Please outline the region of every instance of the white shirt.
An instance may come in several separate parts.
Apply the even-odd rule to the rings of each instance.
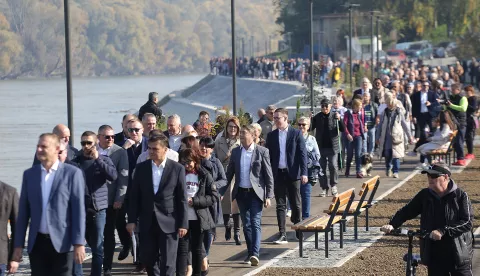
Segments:
[[[169,138],[169,147],[173,150],[177,152],[181,145],[181,140],[183,136],[181,135],[170,135]]]
[[[57,160],[52,166],[48,172],[41,164],[41,180],[42,202],[42,212],[39,229],[39,232],[45,234],[49,234],[49,231],[47,223],[47,208],[51,191],[52,186],[59,164],[59,160]]]
[[[108,156],[109,156],[109,152],[110,148],[111,147],[104,149],[99,146],[97,146],[97,149],[99,153],[99,155]]]
[[[428,107],[427,109],[426,103],[428,99],[428,92],[422,92],[424,91],[420,92],[421,98],[421,113],[425,113],[428,112]]]
[[[244,188],[252,188],[252,185],[250,179],[250,170],[253,153],[255,148],[255,144],[253,142],[248,149],[246,149],[242,146],[241,154],[240,173],[240,180],[239,187]]]
[[[156,194],[158,190],[160,185],[161,177],[162,177],[166,162],[166,159],[164,159],[164,160],[158,167],[152,160],[152,178],[153,182],[154,194]]]
[[[279,169],[283,169],[287,168],[286,151],[286,143],[288,130],[288,126],[283,130],[279,129],[279,141],[280,155],[278,167]]]
[[[176,162],[178,162],[178,156],[179,156],[178,152],[171,150],[173,149],[168,149],[166,154],[166,158]],[[148,151],[144,151],[146,152],[142,152],[137,159],[137,164],[138,164],[145,161],[149,159],[149,155]]]

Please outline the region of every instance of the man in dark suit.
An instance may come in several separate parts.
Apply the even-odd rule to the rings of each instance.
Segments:
[[[129,136],[128,129],[128,122],[132,120],[138,119],[137,116],[136,116],[132,114],[125,114],[122,119],[122,124],[121,122],[122,130],[122,131],[118,133],[115,134],[114,139],[114,143],[119,146],[122,147],[126,140],[130,138]]]
[[[17,261],[12,260],[13,247],[13,243],[9,244],[9,238],[7,232],[7,228],[9,220],[10,224],[12,233],[15,233],[15,229],[17,216],[18,212],[18,203],[19,199],[18,194],[15,188],[4,183],[0,180],[0,275],[4,275],[8,273],[14,274],[18,268],[19,265]]]
[[[115,229],[116,227],[123,248],[119,255],[123,259],[127,257],[131,247],[131,241],[130,236],[126,230],[125,216],[121,225],[117,225],[117,216],[122,207],[128,183],[129,166],[127,153],[125,150],[114,143],[114,131],[112,127],[108,125],[101,125],[98,131],[98,145],[97,149],[100,155],[104,155],[110,157],[117,171],[117,179],[108,185],[108,207],[106,213],[106,222],[104,232],[104,253],[103,268],[105,276],[111,275],[112,264],[115,247]]]
[[[78,150],[74,147],[69,145],[70,135],[71,137],[70,131],[68,127],[62,124],[58,124],[53,128],[52,132],[56,135],[67,144],[67,160],[71,161],[72,160],[77,156],[78,152]],[[35,154],[32,166],[40,164],[40,162]]]
[[[431,131],[433,131],[432,124],[432,119],[436,117],[434,108],[438,104],[436,99],[437,99],[436,93],[430,90],[429,89],[429,83],[425,81],[422,84],[422,90],[414,93],[411,97],[412,109],[412,119],[415,126],[415,137],[419,139],[415,147],[415,149],[419,146],[425,143],[427,138],[425,128],[427,125]],[[425,162],[425,157],[421,156],[420,160],[421,164]],[[408,155],[416,155],[415,153]]]
[[[275,182],[274,187],[274,191],[277,207],[276,207],[279,230],[278,238],[274,242],[278,244],[283,244],[288,243],[286,232],[286,201],[288,197],[292,211],[291,222],[296,223],[300,221],[300,206],[301,202],[300,195],[300,185],[308,184],[307,152],[304,138],[300,131],[288,125],[288,111],[282,107],[275,110],[273,118],[277,129],[268,134],[265,147],[269,149],[272,169]]]
[[[354,92],[352,96],[353,99],[353,96],[358,95],[363,96],[366,92],[370,92],[370,91],[369,87],[370,83],[367,78],[365,78],[362,83],[362,87],[359,89],[354,91]]]
[[[271,199],[274,197],[273,192],[273,176],[270,161],[269,150],[254,143],[255,128],[251,126],[244,126],[240,132],[240,140],[243,146],[233,149],[227,171],[227,182],[229,187],[235,174],[235,180],[232,192],[232,200],[236,200],[239,207],[248,251],[247,259],[245,261],[253,266],[257,266],[259,262],[259,253],[261,241],[261,220],[263,207],[268,208],[271,204]]]
[[[140,225],[140,260],[146,266],[148,275],[153,276],[174,276],[178,244],[178,239],[183,237],[187,232],[188,226],[187,203],[185,176],[185,170],[183,166],[166,158],[168,147],[168,139],[163,136],[153,136],[148,143],[148,147],[150,160],[145,161],[137,165],[130,194],[131,199],[129,204],[127,229],[132,234],[138,221]],[[159,271],[154,267],[159,262]]]
[[[14,261],[20,261],[22,257],[22,251],[25,243],[27,227],[29,231],[28,248],[32,275],[49,276],[53,275],[69,276],[72,272],[73,259],[78,263],[82,263],[85,257],[84,243],[85,239],[85,215],[84,196],[85,181],[81,170],[73,166],[59,162],[60,141],[57,135],[51,133],[41,134],[37,147],[37,157],[41,163],[32,167],[24,172],[19,207],[19,211],[14,240]]]
[[[138,116],[139,120],[142,120],[145,113],[151,113],[155,115],[157,117],[161,117],[162,115],[162,110],[156,105],[159,101],[159,97],[157,92],[150,92],[148,98],[148,100],[139,110]]]

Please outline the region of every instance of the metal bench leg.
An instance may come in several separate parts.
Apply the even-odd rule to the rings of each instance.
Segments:
[[[318,232],[315,232],[315,249],[318,249]]]
[[[365,212],[366,216],[366,231],[369,231],[369,208],[366,208],[366,214]]]
[[[333,223],[330,229],[331,233],[331,240],[334,240],[334,230]]]
[[[343,222],[341,222],[340,225],[340,248],[343,248],[343,233],[344,231],[343,232],[344,225],[343,227]]]
[[[342,227],[344,233],[345,231],[346,233],[346,221],[343,221],[343,229]]]
[[[299,242],[299,256],[302,257],[303,257],[303,232],[301,231],[299,231],[299,237],[300,235],[299,239],[300,237]]]
[[[325,258],[328,258],[328,241],[329,243],[328,236],[328,232],[329,231],[325,232]]]
[[[358,224],[358,220],[357,215],[354,215],[354,239],[357,240],[358,238],[358,229],[357,231]]]

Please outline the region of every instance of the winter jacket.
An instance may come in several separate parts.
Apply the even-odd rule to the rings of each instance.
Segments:
[[[216,226],[214,219],[209,209],[210,207],[215,206],[215,203],[220,201],[220,197],[218,193],[212,177],[210,173],[206,169],[201,166],[198,171],[199,185],[198,191],[192,199],[193,203],[193,208],[195,209],[200,225],[202,231],[208,231]]]
[[[392,154],[393,158],[403,158],[405,151],[404,141],[405,133],[410,140],[413,138],[406,122],[402,111],[397,107],[393,110],[387,109],[382,113],[379,125],[377,127],[376,134],[376,138],[379,142],[379,152],[381,157],[385,149],[392,149]]]
[[[344,132],[345,127],[344,126],[343,120],[336,120],[336,112],[331,111],[327,119],[326,115],[321,112],[315,115],[312,119],[311,127],[311,131],[315,130],[315,137],[318,144],[318,148],[320,149],[324,148],[322,144],[323,139],[321,138],[325,135],[329,135],[331,139],[332,143],[332,147],[335,153],[339,153],[340,149],[340,145],[339,141],[341,132]],[[324,133],[324,124],[328,124],[329,133]]]
[[[162,115],[162,110],[158,107],[156,103],[152,101],[147,101],[139,110],[138,116],[139,120],[142,120],[144,114],[147,113],[151,113],[155,115],[157,117],[161,117]]]
[[[471,203],[466,192],[459,188],[453,180],[449,181],[447,194],[440,198],[437,194],[428,188],[422,190],[405,206],[397,212],[391,220],[389,224],[396,228],[400,227],[405,221],[409,220],[421,215],[420,224],[420,230],[428,232],[438,229],[442,234],[442,241],[435,241],[428,239],[422,239],[420,243],[420,247],[422,263],[428,266],[438,264],[438,260],[435,259],[435,255],[446,254],[450,252],[434,252],[432,247],[436,247],[435,243],[442,242],[446,243],[446,248],[453,249],[453,261],[456,266],[461,266],[471,262],[473,255],[473,236],[472,232],[473,222],[473,213]],[[444,219],[438,219],[438,213],[444,213]]]

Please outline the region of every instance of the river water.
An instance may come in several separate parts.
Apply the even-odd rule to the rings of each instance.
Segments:
[[[28,80],[0,81],[0,180],[15,187],[20,190],[23,171],[31,166],[38,137],[41,133],[51,132],[53,127],[59,123],[67,124],[66,85],[64,78],[53,80]],[[103,124],[110,124],[116,132],[121,131],[121,120],[124,113],[135,112],[147,101],[149,91],[155,91],[159,93],[160,98],[176,90],[187,88],[205,76],[199,75],[169,76],[122,77],[102,78],[82,78],[73,80],[74,106],[74,131],[73,135],[76,148],[80,148],[80,134],[87,130],[97,131],[99,126]]]

